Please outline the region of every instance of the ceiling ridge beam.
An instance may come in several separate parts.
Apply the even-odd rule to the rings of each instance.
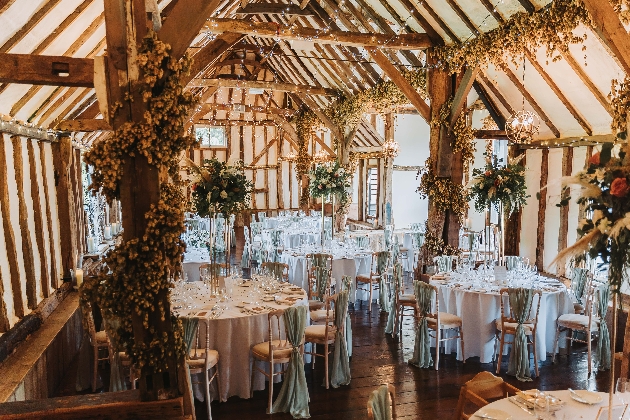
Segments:
[[[262,81],[237,80],[227,79],[215,79],[195,78],[189,84],[189,86],[202,87],[212,86],[234,88],[258,88],[297,93],[306,93],[312,95],[334,96],[338,95],[336,89],[331,89],[305,85],[299,85],[287,83],[282,83]]]
[[[212,18],[207,21],[204,27],[205,31],[211,33],[236,32],[256,37],[263,37],[288,40],[309,40],[313,42],[363,47],[368,46],[391,49],[424,49],[433,45],[426,33],[402,34],[395,36],[391,36],[379,33],[367,33],[331,30],[327,31],[314,28],[302,27],[286,27],[270,22],[265,23],[234,19]]]

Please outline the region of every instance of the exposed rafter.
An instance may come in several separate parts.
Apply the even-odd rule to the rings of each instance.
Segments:
[[[192,80],[188,86],[203,87],[215,86],[220,87],[250,89],[252,88],[287,92],[298,93],[305,93],[312,95],[337,96],[338,91],[331,89],[302,85],[298,85],[286,83],[280,83],[261,81],[235,80],[229,79],[208,79],[198,78]]]
[[[359,47],[369,46],[392,49],[422,49],[433,46],[427,34],[401,34],[394,37],[379,33],[365,33],[328,30],[322,30],[306,27],[285,27],[272,23],[253,22],[246,20],[226,19],[214,18],[207,21],[204,27],[204,31],[210,33],[236,32],[256,37],[263,37],[287,40],[302,40],[328,44],[345,45]]]
[[[449,121],[449,126],[452,130],[459,116],[461,111],[465,105],[466,99],[476,77],[480,70],[478,66],[476,66],[467,68],[461,81],[455,93],[453,101],[451,105],[451,109]]]
[[[298,5],[286,4],[255,3],[248,3],[247,5],[238,9],[235,14],[239,15],[246,14],[260,14],[275,15],[290,16],[294,15],[303,16],[310,16],[312,13]]]
[[[92,59],[76,58],[61,56],[50,56],[22,54],[14,54],[0,53],[0,83],[18,83],[40,85],[67,86],[94,87],[94,63]]]

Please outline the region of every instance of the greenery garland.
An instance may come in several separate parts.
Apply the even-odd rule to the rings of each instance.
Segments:
[[[174,355],[178,357],[184,354],[181,325],[164,307],[160,306],[164,296],[168,299],[171,278],[179,268],[183,256],[184,244],[179,237],[184,230],[184,208],[186,201],[179,186],[179,158],[182,152],[196,143],[194,137],[184,135],[184,124],[195,103],[195,98],[184,90],[182,78],[189,70],[191,59],[173,60],[169,57],[170,46],[160,41],[152,30],[144,39],[139,51],[138,60],[142,78],[134,88],[139,90],[147,106],[143,122],[127,122],[115,131],[113,136],[96,144],[85,155],[86,162],[94,167],[91,189],[102,192],[109,200],[119,197],[124,157],[142,155],[161,171],[167,171],[175,184],[161,183],[159,202],[146,213],[147,227],[142,236],[125,241],[104,258],[105,268],[95,278],[86,280],[82,288],[82,299],[97,303],[106,318],[117,321],[118,326],[113,333],[113,341],[119,343],[130,356],[136,368],[149,367],[154,373],[168,369],[168,360]],[[149,317],[156,312],[163,322],[169,316],[174,326],[169,333],[158,333],[149,322]],[[142,320],[146,329],[147,340],[135,343],[132,322],[134,313]],[[120,103],[111,112],[116,113]]]
[[[630,106],[630,77],[626,76],[623,82],[619,82],[615,78],[612,82],[611,93],[608,95],[611,102],[612,115],[611,128],[619,133],[618,136],[622,138],[626,138],[627,126],[628,110]]]
[[[463,185],[454,183],[450,178],[443,178],[437,177],[434,171],[432,158],[426,159],[424,171],[419,172],[420,180],[420,184],[416,191],[419,193],[421,198],[426,199],[430,199],[435,206],[443,211],[451,211],[462,221],[466,214],[469,207],[464,187]]]
[[[474,153],[476,152],[475,139],[475,133],[472,127],[468,124],[466,116],[466,110],[464,108],[457,119],[452,131],[453,137],[451,144],[453,153],[462,153],[463,172],[467,173],[474,161]],[[451,128],[449,125],[452,102],[454,98],[450,97],[441,107],[437,117],[432,118],[430,125],[434,127],[444,126],[447,130]]]
[[[517,57],[522,57],[527,51],[534,51],[541,47],[546,47],[547,55],[555,61],[562,57],[553,55],[555,51],[568,52],[568,45],[582,43],[586,38],[586,34],[577,37],[573,32],[580,24],[591,26],[590,16],[582,4],[580,0],[554,0],[548,5],[533,13],[517,13],[491,31],[481,33],[476,37],[461,45],[457,44],[437,47],[433,49],[433,55],[437,60],[438,67],[454,72],[459,71],[464,65],[473,66],[477,65],[486,66],[490,62],[499,66],[504,62],[506,55],[511,57],[515,64]]]

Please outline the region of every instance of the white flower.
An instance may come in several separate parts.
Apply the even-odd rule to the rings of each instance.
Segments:
[[[224,189],[220,194],[221,198],[226,199],[228,196],[227,192]]]

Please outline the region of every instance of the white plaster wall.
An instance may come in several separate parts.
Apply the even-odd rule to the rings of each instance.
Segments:
[[[50,204],[52,225],[50,231],[53,236],[53,241],[55,245],[53,251],[55,254],[55,259],[57,267],[57,273],[63,273],[62,265],[61,250],[60,231],[55,182],[52,149],[52,145],[49,143],[44,143],[44,154],[46,169],[46,176],[47,180]]]
[[[416,191],[420,181],[416,177],[416,172],[410,171],[394,171],[392,181],[392,208],[394,221],[397,228],[407,227],[412,223],[426,221],[428,214],[428,200],[422,200]],[[429,126],[420,115],[396,114],[394,138],[400,145],[400,152],[394,161],[395,165],[423,166],[429,154]]]
[[[536,193],[540,190],[540,174],[542,151],[534,149],[526,151],[526,167],[525,174],[527,189],[527,194],[530,196],[522,210],[520,245],[520,255],[527,258],[533,263],[536,257],[537,225],[538,227],[538,208],[539,202],[536,197]]]
[[[569,206],[568,224],[567,245],[569,246],[575,243],[577,239],[577,230],[579,214],[579,206],[576,202],[580,192],[580,187],[572,186],[570,194],[571,198]],[[572,176],[576,174],[584,169],[586,160],[587,148],[586,146],[573,148]]]
[[[12,326],[19,320],[15,314],[13,296],[11,282],[11,277],[6,246],[4,228],[3,223],[0,223],[0,242],[0,273],[2,277],[3,294],[0,296],[3,300],[7,309],[7,314],[10,326]],[[6,216],[0,211],[0,220]]]
[[[548,160],[549,158],[548,180],[546,192],[547,196],[547,203],[545,211],[545,222],[544,251],[543,258],[545,271],[552,273],[556,273],[557,269],[555,265],[549,266],[558,253],[558,242],[560,227],[560,208],[556,206],[560,202],[561,188],[562,168],[563,148],[553,148],[549,150]]]
[[[37,184],[39,187],[39,193],[40,211],[42,222],[43,249],[40,250],[40,257],[46,259],[46,265],[52,273],[52,267],[50,243],[50,237],[48,221],[46,214],[46,203],[42,171],[41,156],[38,140],[28,140],[32,143],[34,154],[34,161],[37,163],[35,167],[37,179]],[[51,290],[50,283],[48,283],[47,287],[49,291]]]

